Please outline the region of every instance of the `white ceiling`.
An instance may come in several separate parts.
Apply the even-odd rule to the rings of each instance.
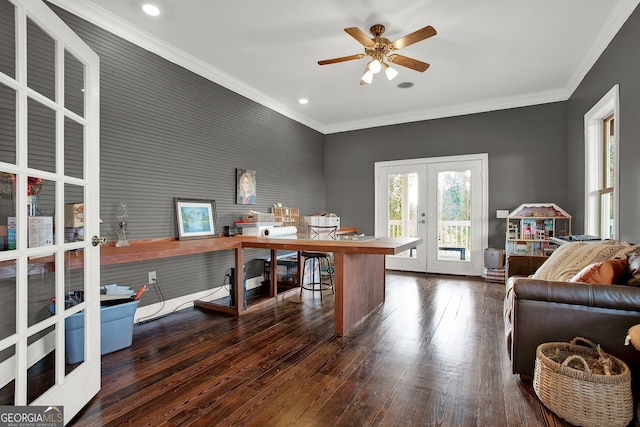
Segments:
[[[62,7],[220,84],[325,134],[370,127],[558,101],[567,99],[637,5],[640,0],[422,0],[326,0],[318,1],[288,0],[255,1],[167,0],[147,0],[161,7],[163,13],[154,19],[141,11],[142,0],[49,0]],[[402,49],[398,53],[432,64],[423,74],[397,65],[399,76],[390,82],[381,74],[376,75],[372,85],[358,85],[368,59],[321,66],[316,61],[364,52],[362,46],[342,29],[357,26],[366,31],[377,22],[386,26],[385,36],[392,40],[431,24],[437,31],[436,36]],[[413,82],[412,89],[399,89],[397,83]],[[298,98],[309,98],[309,105],[299,105]]]

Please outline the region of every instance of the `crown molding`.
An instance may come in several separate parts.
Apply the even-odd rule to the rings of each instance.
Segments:
[[[513,96],[474,103],[462,104],[418,111],[390,116],[382,116],[374,117],[363,120],[337,123],[325,127],[325,134],[329,134],[397,124],[421,121],[479,113],[523,107],[556,102],[567,100],[571,94],[564,89]]]
[[[578,68],[569,81],[567,87],[568,92],[573,93],[578,87],[586,75],[591,69],[630,16],[640,3],[640,0],[624,0],[617,4],[599,33],[598,38]]]

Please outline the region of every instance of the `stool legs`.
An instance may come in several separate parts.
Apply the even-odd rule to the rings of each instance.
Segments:
[[[334,268],[331,264],[329,258],[326,256],[320,256],[316,257],[308,257],[304,259],[303,264],[300,288],[301,287],[300,295],[302,296],[302,291],[305,289],[313,291],[319,291],[321,300],[322,302],[323,294],[323,290],[327,290],[330,288],[333,294],[335,293],[333,280]],[[323,259],[326,264],[329,277],[329,283],[323,282],[322,277],[322,263]],[[311,281],[305,285],[304,280],[306,276],[307,261],[311,261]],[[315,270],[316,272],[316,265],[319,272],[319,281],[316,281]],[[316,285],[318,285],[318,289],[316,289]]]

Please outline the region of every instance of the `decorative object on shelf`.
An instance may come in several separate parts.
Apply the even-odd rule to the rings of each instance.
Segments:
[[[176,221],[179,240],[201,238],[218,237],[217,218],[215,200],[189,199],[175,198],[176,216]]]
[[[257,183],[256,178],[256,171],[254,170],[241,169],[237,168],[236,170],[237,186],[237,198],[236,203],[245,205],[250,204],[256,204],[256,187]]]
[[[128,213],[127,206],[125,202],[120,202],[120,205],[118,209],[118,213],[117,217],[118,223],[118,227],[117,234],[118,240],[115,246],[118,247],[126,247],[131,246],[127,238],[127,229],[126,229],[128,217]]]
[[[40,178],[32,177],[28,177],[27,198],[27,212],[29,216],[40,216],[39,200],[38,195],[42,190],[44,185],[44,179]]]

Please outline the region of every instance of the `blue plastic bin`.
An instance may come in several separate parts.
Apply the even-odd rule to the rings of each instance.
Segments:
[[[101,356],[106,354],[131,346],[133,333],[134,317],[139,301],[132,301],[125,303],[103,307],[101,307]],[[84,312],[79,312],[67,318],[65,322],[65,337],[66,362],[70,364],[78,363],[84,360]],[[55,314],[55,306],[51,305],[48,310]]]

